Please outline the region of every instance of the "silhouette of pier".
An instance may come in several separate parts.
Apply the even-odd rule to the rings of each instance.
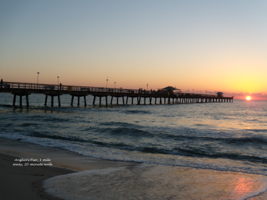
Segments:
[[[61,95],[67,94],[71,95],[71,99],[70,106],[74,106],[74,100],[77,99],[77,106],[80,106],[81,101],[79,100],[83,99],[83,104],[86,108],[87,104],[87,96],[91,95],[93,97],[92,106],[98,105],[103,106],[119,105],[119,101],[124,105],[140,105],[173,104],[200,103],[212,103],[233,102],[233,97],[225,97],[220,93],[212,95],[208,94],[186,93],[182,92],[178,92],[163,90],[155,90],[133,89],[111,88],[67,85],[57,84],[56,85],[50,84],[25,83],[19,82],[1,82],[0,87],[0,93],[11,93],[13,96],[13,107],[17,107],[17,96],[19,99],[18,106],[23,108],[23,99],[27,100],[26,101],[26,107],[30,106],[29,97],[32,94],[43,94],[45,98],[44,99],[44,106],[47,107],[47,106],[54,107],[55,106],[55,102],[57,99],[57,106],[61,108]],[[49,103],[50,98],[50,104]]]

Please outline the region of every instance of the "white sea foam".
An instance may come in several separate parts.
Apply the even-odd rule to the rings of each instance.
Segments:
[[[258,191],[256,191],[252,192],[243,198],[239,200],[249,200],[261,195],[265,193],[267,193],[267,179],[265,176],[263,179],[262,177],[261,183],[262,181],[262,185]]]

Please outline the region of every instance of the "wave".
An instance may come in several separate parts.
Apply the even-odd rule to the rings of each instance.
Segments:
[[[255,145],[259,144],[266,145],[267,143],[267,137],[262,136],[234,137],[217,137],[219,136],[214,133],[214,137],[212,136],[203,136],[191,135],[186,135],[184,134],[178,135],[167,133],[157,132],[155,131],[153,135],[154,137],[158,137],[164,139],[166,139],[178,141],[191,141],[206,142],[204,141],[222,143],[226,144],[245,145],[250,144]],[[188,134],[192,133],[191,129],[190,129]],[[213,133],[210,133],[210,135],[213,135]],[[183,132],[183,129],[182,131],[179,132]]]
[[[113,129],[108,129],[109,134],[119,136],[124,136],[141,137],[154,137],[154,134],[151,133],[147,131],[142,130],[135,128],[111,128]]]
[[[37,121],[53,122],[73,122],[73,119],[70,119],[66,117],[63,118],[49,115],[50,116],[38,115],[32,115],[32,116],[25,118],[30,121],[32,121],[30,120]]]
[[[197,157],[217,158],[224,158],[233,160],[248,161],[259,163],[263,163],[265,164],[267,163],[267,159],[262,157],[259,157],[251,155],[247,155],[235,153],[225,153],[209,151],[209,149],[205,150],[207,151],[195,148],[197,149],[191,148],[193,149],[190,149],[176,148],[172,150],[172,153],[177,154],[181,154],[186,156]]]
[[[166,149],[162,149],[154,147],[146,147],[142,148],[139,148],[140,151],[147,153],[167,154],[174,155],[185,156],[201,158],[221,158],[234,160],[243,161],[248,161],[256,163],[260,163],[267,164],[267,158],[264,158],[250,155],[246,155],[231,153],[223,153],[208,151],[208,148],[207,151],[206,151],[196,148],[197,149],[191,148],[192,149],[186,148],[175,148],[170,150]]]
[[[117,136],[121,137],[122,136],[129,137],[127,136],[139,138],[144,137],[153,137],[156,135],[148,131],[137,128],[133,128],[138,126],[133,125],[133,126],[131,129],[129,126],[125,127],[117,127],[113,128],[109,127],[110,128],[104,128],[88,127],[82,130],[87,131],[93,132],[91,131],[93,131],[100,134],[107,134],[110,136]],[[108,137],[107,135],[104,137]]]
[[[260,144],[266,145],[267,143],[267,138],[259,137],[245,137],[241,138],[228,138],[224,140],[227,141],[229,143],[243,145],[247,144],[251,144],[255,145]]]
[[[24,123],[18,124],[18,126],[23,127],[27,127],[36,126],[40,125],[38,123],[34,123],[28,122],[30,123],[26,122]]]
[[[28,135],[29,136],[41,138],[46,138],[59,140],[63,140],[77,142],[88,142],[87,140],[72,136],[68,136],[68,137],[66,136],[52,135],[48,133],[49,134],[40,133],[36,131]]]
[[[92,127],[86,128],[86,132],[87,131],[98,133],[104,135],[108,138],[109,136],[116,137],[129,137],[138,139],[141,138],[153,138],[157,144],[162,143],[171,143],[173,144],[177,142],[185,144],[202,144],[209,143],[215,146],[219,146],[226,145],[236,148],[238,146],[244,146],[248,145],[253,146],[256,148],[265,148],[267,144],[267,137],[261,136],[236,137],[219,137],[215,134],[210,133],[211,136],[199,136],[188,133],[188,135],[184,134],[179,135],[175,135],[170,133],[165,133],[160,130],[147,130],[138,126],[125,123],[109,122],[111,123],[102,123],[108,125],[122,125],[127,127],[103,128]]]
[[[109,122],[103,122],[98,124],[101,126],[112,126],[127,127],[134,127],[138,128],[136,127],[141,127],[141,126],[134,124],[123,122],[118,122],[113,121]]]
[[[143,146],[138,146],[122,143],[124,142],[113,142],[107,141],[109,142],[95,140],[91,139],[84,139],[76,137],[71,136],[65,137],[67,136],[63,136],[53,135],[40,133],[34,132],[36,133],[29,135],[32,136],[42,138],[58,139],[61,140],[76,142],[88,143],[104,147],[114,148],[117,149],[131,151],[137,151],[147,153],[160,154],[164,154],[184,156],[194,157],[209,158],[222,158],[234,160],[244,161],[248,161],[256,163],[260,163],[267,164],[267,158],[254,156],[255,155],[249,155],[238,153],[231,153],[214,151],[209,148],[203,148],[199,147],[199,148],[187,146],[183,147],[176,147],[172,149],[168,149],[163,147]],[[143,135],[145,133],[140,133]]]
[[[39,133],[35,133],[35,134],[28,135],[30,136],[40,138],[46,138],[60,140],[75,142],[87,143],[96,145],[100,146],[105,147],[115,148],[123,150],[128,150],[132,151],[136,150],[136,147],[122,143],[118,142],[117,143],[113,142],[105,142],[96,140],[88,139],[84,139],[76,137],[70,136],[67,137],[65,136],[52,135]]]
[[[5,123],[0,125],[3,127],[10,127],[14,126],[14,123]]]
[[[124,111],[124,113],[129,114],[151,114],[151,112],[150,111],[140,110],[128,110]]]
[[[247,131],[255,132],[259,133],[262,132],[266,133],[267,131],[267,129],[244,129]]]

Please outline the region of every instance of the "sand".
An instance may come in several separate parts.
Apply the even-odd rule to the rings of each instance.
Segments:
[[[120,162],[110,161],[86,157],[60,149],[44,147],[19,141],[13,141],[5,139],[0,139],[0,165],[1,169],[0,174],[1,179],[0,186],[0,200],[21,199],[55,199],[80,200],[87,199],[153,199],[210,200],[262,200],[267,199],[267,176],[249,174],[180,167],[142,164],[126,162]],[[45,164],[51,164],[46,166],[38,166],[36,165]],[[23,166],[12,166],[15,164],[23,164]],[[18,160],[23,157],[26,161]],[[29,166],[29,164],[35,164],[36,166]]]
[[[0,200],[7,200],[29,199],[40,200],[50,200],[63,199],[61,198],[56,198],[45,192],[42,185],[44,180],[50,177],[78,171],[96,169],[100,169],[109,167],[113,167],[134,165],[134,163],[118,162],[109,161],[98,159],[85,157],[71,152],[55,148],[49,148],[24,142],[0,138],[0,189]],[[49,158],[51,160],[52,166],[19,166],[18,164],[32,163],[33,164],[39,164],[39,162],[19,162],[19,158],[30,159],[45,159]],[[49,162],[40,162],[43,163],[51,163]]]

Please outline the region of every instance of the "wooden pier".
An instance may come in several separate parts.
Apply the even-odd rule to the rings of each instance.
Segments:
[[[9,93],[13,94],[13,107],[17,107],[17,97],[19,97],[18,107],[23,107],[23,96],[26,101],[26,107],[30,106],[29,97],[32,94],[43,94],[45,98],[44,103],[45,107],[49,106],[48,102],[50,98],[50,106],[53,107],[55,106],[55,100],[57,100],[57,106],[61,108],[61,95],[66,94],[71,95],[71,99],[70,106],[74,106],[74,99],[77,99],[77,106],[80,106],[80,101],[82,97],[83,100],[83,104],[86,108],[87,104],[88,106],[86,97],[90,94],[93,98],[92,106],[96,106],[98,101],[98,106],[103,106],[119,105],[119,101],[121,100],[122,104],[125,105],[133,104],[138,105],[175,104],[198,103],[212,103],[233,102],[233,97],[225,97],[221,95],[213,94],[215,95],[206,94],[188,93],[167,91],[163,90],[153,90],[133,89],[111,88],[96,87],[80,86],[43,84],[32,83],[10,82],[1,82],[0,87],[0,93]]]

